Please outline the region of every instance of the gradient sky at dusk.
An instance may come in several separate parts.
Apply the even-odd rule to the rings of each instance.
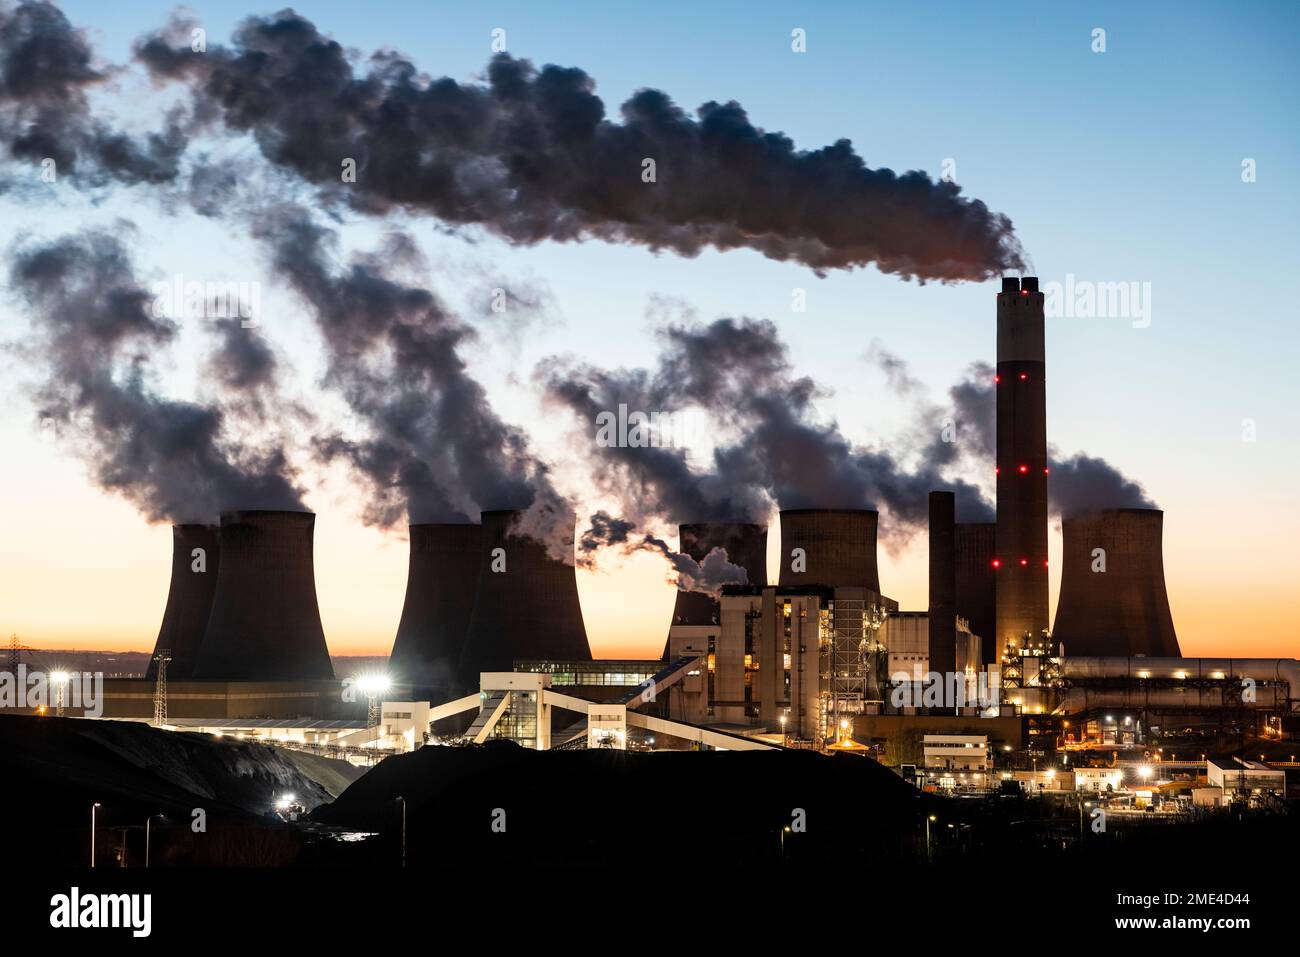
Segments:
[[[349,48],[396,48],[429,74],[470,80],[487,65],[491,29],[506,28],[511,54],[588,71],[610,114],[638,87],[658,87],[688,110],[708,100],[739,100],[757,126],[784,133],[808,150],[848,137],[870,165],[937,173],[952,158],[963,192],[1010,216],[1041,281],[1150,282],[1153,321],[1144,329],[1125,319],[1048,319],[1048,440],[1062,452],[1102,456],[1139,482],[1165,511],[1165,565],[1172,609],[1185,655],[1298,655],[1300,476],[1300,324],[1294,292],[1300,207],[1300,10],[1292,3],[1012,4],[689,4],[375,3],[301,3],[294,8]],[[569,352],[602,366],[653,366],[656,354],[649,309],[662,296],[706,320],[725,315],[772,318],[788,343],[797,369],[834,393],[819,405],[854,441],[884,443],[912,425],[911,411],[864,356],[874,341],[903,359],[937,400],[973,360],[994,361],[994,284],[920,285],[866,270],[823,277],[751,252],[705,253],[693,259],[594,242],[514,248],[482,234],[446,235],[433,220],[406,219],[437,269],[432,282],[453,305],[474,298],[473,265],[536,282],[550,291],[548,314],[522,337],[491,329],[473,365],[503,417],[531,432],[567,492],[585,489],[581,473],[565,465],[565,431],[540,406],[529,376],[540,358]],[[171,534],[87,482],[83,466],[36,430],[18,362],[3,361],[0,490],[0,629],[35,647],[151,649],[166,596]],[[320,360],[306,321],[258,261],[256,248],[222,223],[162,214],[126,191],[96,202],[61,188],[57,202],[38,206],[0,197],[3,240],[134,218],[136,258],[149,277],[259,278],[266,288],[267,333],[297,368],[300,394],[311,399]],[[316,569],[322,616],[333,653],[383,653],[391,644],[405,586],[405,541],[362,526],[352,480],[337,472],[308,492],[317,515]],[[673,597],[664,563],[645,555],[578,578],[596,656],[652,657],[661,650]],[[133,39],[165,22],[169,6],[143,2],[62,4],[107,61],[126,62]],[[881,550],[881,587],[905,608],[925,607],[924,538],[896,553]],[[134,68],[119,79],[121,117],[148,123],[161,102]],[[242,16],[276,9],[197,3],[190,6],[218,44]],[[5,342],[18,321],[15,302],[0,302]],[[346,227],[363,247],[378,234],[371,222]],[[807,30],[808,53],[791,53],[790,30]],[[807,289],[808,312],[791,313],[792,289]],[[1091,52],[1092,28],[1107,30],[1107,53]],[[1258,182],[1242,183],[1242,159],[1257,161]],[[178,396],[191,384],[182,361],[173,376]],[[1242,441],[1244,419],[1254,420],[1256,441]]]

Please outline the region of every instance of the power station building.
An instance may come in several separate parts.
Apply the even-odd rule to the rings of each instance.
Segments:
[[[674,635],[670,640],[670,660],[698,658],[702,665],[668,691],[666,716],[685,723],[726,727],[760,727],[769,731],[780,731],[794,739],[820,743],[833,735],[841,720],[851,720],[881,698],[880,664],[885,646],[881,628],[897,604],[862,586],[729,586],[722,592],[719,624],[705,635]]]
[[[876,553],[878,514],[866,509],[799,509],[780,512],[781,556],[778,586],[767,585],[767,529],[753,524],[682,525],[681,550],[701,562],[714,547],[726,548],[729,560],[747,570],[748,584],[724,586],[720,597],[679,592],[665,654],[668,662],[698,658],[702,665],[668,690],[664,706],[667,717],[688,723],[781,731],[795,739],[817,740],[842,717],[860,713],[879,698],[880,631],[886,616],[898,604],[880,596]]]

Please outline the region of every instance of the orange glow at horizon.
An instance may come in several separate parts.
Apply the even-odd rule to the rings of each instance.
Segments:
[[[86,488],[81,471],[48,447],[49,462],[31,462],[42,481],[9,473],[1,479],[0,514],[6,534],[0,542],[0,639],[16,633],[27,646],[53,650],[152,651],[166,600],[171,557],[171,533],[167,524],[146,524],[127,502]],[[1300,595],[1289,578],[1292,565],[1286,546],[1296,535],[1275,525],[1269,500],[1255,500],[1206,508],[1184,500],[1166,509],[1164,552],[1169,598],[1183,655],[1191,657],[1300,657],[1294,622],[1300,618]],[[362,526],[346,500],[331,491],[318,493],[315,551],[318,602],[331,654],[386,655],[390,649],[404,600],[408,554],[405,536]],[[578,570],[578,586],[593,655],[611,658],[657,658],[662,652],[674,598],[667,562],[648,552],[604,562],[596,571]],[[927,560],[923,531],[896,553],[881,545],[879,559],[883,590],[904,609],[925,609]],[[1059,529],[1054,523],[1048,536],[1053,610],[1059,583],[1061,548]],[[776,521],[769,532],[769,575],[775,580],[781,553]],[[1208,547],[1202,536],[1206,527],[1230,530]]]

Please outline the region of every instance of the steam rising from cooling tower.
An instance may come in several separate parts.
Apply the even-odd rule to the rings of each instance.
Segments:
[[[570,520],[568,537],[569,563],[556,558],[546,545],[527,534],[522,524],[526,514],[520,510],[495,510],[482,512],[481,549],[477,565],[478,585],[470,624],[461,656],[461,678],[466,687],[477,687],[479,672],[512,670],[514,660],[590,660],[591,656],[578,595],[575,566],[572,562],[573,525]]]
[[[268,245],[274,268],[301,295],[324,338],[328,365],[324,383],[342,396],[360,425],[361,434],[327,433],[316,440],[316,451],[323,460],[343,459],[363,478],[368,496],[364,517],[369,523],[388,529],[408,518],[413,524],[467,522],[470,515],[508,503],[530,503],[523,519],[529,534],[548,545],[554,558],[571,563],[573,527],[566,520],[570,508],[551,483],[547,466],[532,453],[526,432],[503,421],[494,411],[483,386],[471,375],[463,354],[476,343],[476,332],[457,319],[429,289],[403,282],[390,275],[393,262],[408,261],[414,253],[407,237],[393,236],[383,255],[357,257],[344,267],[335,264],[338,236],[301,209],[286,206],[263,216],[256,230]]]
[[[736,584],[767,585],[767,530],[765,525],[746,523],[690,523],[679,526],[679,551],[701,565],[707,564],[711,555],[724,556],[731,565],[743,571],[746,580]],[[718,620],[718,600],[716,594],[690,590],[679,582],[672,623],[687,625],[715,624]]]
[[[760,523],[686,523],[679,526],[679,554],[697,568],[708,569],[712,564],[734,575],[733,583],[767,586],[767,527]],[[718,589],[701,590],[687,574],[679,574],[677,590],[671,624],[687,626],[716,625],[720,623],[720,589],[723,582],[715,579]],[[667,658],[670,652],[671,639],[666,639],[662,657]],[[674,554],[665,545],[662,550],[669,555]]]
[[[1155,509],[1119,508],[1070,515],[1063,520],[1063,561],[1061,586],[1053,637],[1063,643],[1068,656],[1125,656],[1178,657],[1180,653],[1165,586],[1162,545],[1163,512]]]
[[[891,533],[903,540],[924,526],[926,492],[937,483],[956,488],[970,508],[986,503],[978,487],[940,475],[946,460],[924,453],[913,468],[882,448],[857,446],[843,435],[835,421],[824,422],[815,405],[820,389],[811,379],[797,376],[775,325],[768,321],[723,318],[709,324],[671,323],[659,329],[662,350],[654,370],[605,370],[583,363],[554,358],[540,365],[538,375],[548,398],[571,411],[590,446],[588,458],[599,490],[622,497],[621,516],[640,525],[663,519],[674,521],[752,522],[767,515],[773,503],[783,509],[884,509],[889,513]],[[624,405],[632,409],[679,411],[684,397],[711,417],[717,444],[707,468],[693,467],[684,449],[671,447],[604,447],[595,445],[589,426],[600,412]]]
[[[298,511],[236,511],[221,514],[221,559],[213,605],[194,674],[196,680],[231,681],[279,681],[332,680],[334,675],[320,619],[314,579],[313,550],[314,513]]]
[[[864,509],[791,509],[780,512],[781,534],[781,557],[779,583],[783,586],[820,585],[865,587],[880,594],[877,554],[878,512]],[[792,550],[796,548],[803,549],[805,563],[802,571],[793,571]]]
[[[410,558],[405,602],[389,662],[389,674],[395,682],[428,691],[435,702],[450,698],[457,685],[457,669],[471,620],[480,571],[482,528],[477,524],[416,524],[410,526]]]
[[[154,656],[165,649],[170,656],[167,673],[172,679],[189,679],[193,674],[213,603],[220,564],[219,529],[210,525],[187,524],[172,526],[173,552],[169,592],[160,630],[155,645]],[[158,663],[151,657],[146,676],[151,681],[156,678]]]
[[[302,504],[295,474],[275,433],[258,447],[237,436],[230,420],[259,405],[274,383],[274,358],[262,347],[231,349],[228,336],[211,359],[229,379],[220,402],[174,400],[158,393],[154,364],[179,335],[176,322],[153,315],[151,294],[137,281],[128,250],[119,236],[91,230],[43,244],[19,247],[10,270],[10,287],[29,303],[33,335],[16,346],[37,372],[34,394],[42,423],[85,461],[96,484],[127,499],[152,521],[200,522],[228,507],[298,508]],[[256,374],[241,375],[240,363],[257,363]]]

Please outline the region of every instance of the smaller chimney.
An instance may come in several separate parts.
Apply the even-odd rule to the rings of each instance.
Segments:
[[[929,495],[929,586],[928,637],[930,671],[946,675],[956,670],[956,564],[955,541],[955,496],[953,492],[931,491]]]
[[[1020,279],[1013,277],[1003,277],[1002,282],[1002,293],[1016,293],[1020,291]]]
[[[1039,281],[1037,277],[1024,277],[1021,281],[1021,291],[1035,293],[1039,292]]]

